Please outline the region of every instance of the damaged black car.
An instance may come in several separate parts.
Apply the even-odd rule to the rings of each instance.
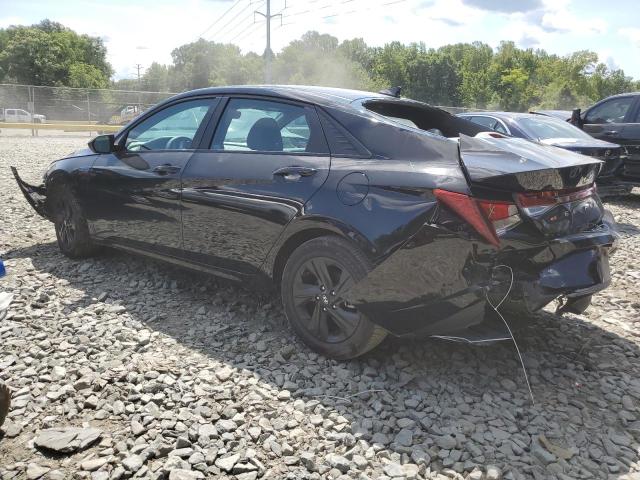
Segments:
[[[273,86],[210,88],[180,94],[148,110],[116,134],[95,137],[86,149],[52,163],[39,186],[28,185],[13,171],[19,185],[34,210],[54,223],[60,251],[72,258],[91,256],[103,245],[126,250],[237,281],[253,287],[275,286],[280,292],[285,313],[293,329],[309,347],[329,357],[344,359],[359,356],[377,346],[386,336],[449,335],[478,326],[497,306],[512,311],[535,312],[556,299],[563,299],[564,310],[579,312],[588,307],[591,295],[610,284],[609,257],[618,239],[613,218],[604,208],[593,186],[603,161],[518,138],[491,138],[483,127],[420,102],[398,98],[393,94],[315,87]]]

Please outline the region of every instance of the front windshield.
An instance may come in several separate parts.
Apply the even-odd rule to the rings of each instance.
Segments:
[[[593,138],[578,128],[562,120],[544,116],[520,117],[517,121],[518,125],[522,128],[529,137],[541,140],[556,138],[592,139]]]

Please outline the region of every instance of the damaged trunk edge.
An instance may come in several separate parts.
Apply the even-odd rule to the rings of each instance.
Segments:
[[[425,208],[433,210],[421,229],[378,265],[346,294],[347,299],[374,322],[396,335],[441,335],[462,330],[495,316],[489,300],[495,305],[509,292],[503,307],[508,310],[533,313],[559,297],[568,297],[568,303],[577,302],[608,286],[610,282],[608,255],[619,239],[611,213],[602,210],[598,200],[599,213],[597,224],[586,224],[577,231],[569,231],[549,238],[540,232],[532,237],[508,232],[501,234],[499,249],[464,233],[466,223],[459,218],[453,223],[446,210],[434,203]],[[471,191],[479,196],[485,193],[513,200],[514,193],[532,190],[552,190],[582,187],[592,185],[602,162],[572,154],[556,156],[556,149],[547,152],[545,147],[532,147],[530,142],[514,142],[497,139],[489,142],[461,135],[460,146],[461,163],[469,182]]]
[[[46,189],[43,185],[38,186],[34,186],[27,183],[21,179],[16,168],[12,166],[10,166],[12,173],[19,187],[27,201],[38,214],[43,217],[49,219],[46,207]]]

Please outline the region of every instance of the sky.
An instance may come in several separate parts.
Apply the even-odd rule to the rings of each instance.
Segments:
[[[271,0],[271,14],[282,13],[272,20],[272,49],[276,52],[310,29],[333,35],[340,40],[361,37],[371,46],[381,46],[390,41],[419,42],[435,48],[449,43],[480,41],[496,47],[501,40],[511,40],[521,47],[541,48],[560,55],[586,49],[597,52],[601,61],[615,68],[623,68],[626,74],[640,80],[640,26],[637,0],[614,0],[610,2],[599,0]],[[135,78],[138,63],[144,68],[155,62],[171,64],[171,51],[178,46],[202,38],[215,41],[236,43],[243,51],[265,52],[266,27],[264,18],[254,12],[265,12],[266,0],[0,0],[0,28],[15,24],[30,25],[47,17],[79,32],[103,38],[108,50],[108,58],[115,71],[114,79]]]

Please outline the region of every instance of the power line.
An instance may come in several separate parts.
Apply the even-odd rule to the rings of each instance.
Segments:
[[[221,28],[217,30],[213,37],[208,37],[211,39],[216,37],[221,38],[221,36],[229,33],[230,32],[221,33],[229,26],[233,24],[233,23],[238,17],[252,6],[252,2],[248,4],[231,18]],[[234,24],[234,28],[238,26],[241,22]]]
[[[200,34],[198,38],[201,38],[205,34],[212,28],[221,20],[243,0],[238,0],[228,9],[219,17],[211,24]]]
[[[226,36],[230,36],[230,39],[225,42],[230,43],[252,26],[258,24],[255,20],[255,12],[251,12],[242,18],[236,25],[226,32],[219,37],[222,42],[222,38]],[[262,0],[256,4],[258,9],[264,4],[264,0]],[[254,20],[249,23],[244,25],[247,20],[252,19]]]
[[[256,22],[249,24],[236,35],[233,38],[229,39],[227,43],[233,43],[239,37],[240,37],[240,41],[253,34],[257,29],[260,25],[260,23]],[[246,35],[242,35],[249,30],[251,30]]]
[[[338,11],[327,15],[323,15],[319,18],[326,19],[356,13],[365,10],[369,10],[374,6],[381,7],[401,3],[408,0],[392,0],[372,5],[371,1],[347,11]],[[322,11],[332,7],[340,8],[340,6],[355,2],[358,0],[343,0],[338,3],[329,3],[313,8],[308,8],[304,10],[291,13],[285,15],[286,18],[296,17],[316,12],[323,13]],[[306,2],[306,7],[310,3],[315,3],[320,0],[314,2],[310,1]],[[291,25],[293,22],[289,22],[282,25],[282,26]]]

